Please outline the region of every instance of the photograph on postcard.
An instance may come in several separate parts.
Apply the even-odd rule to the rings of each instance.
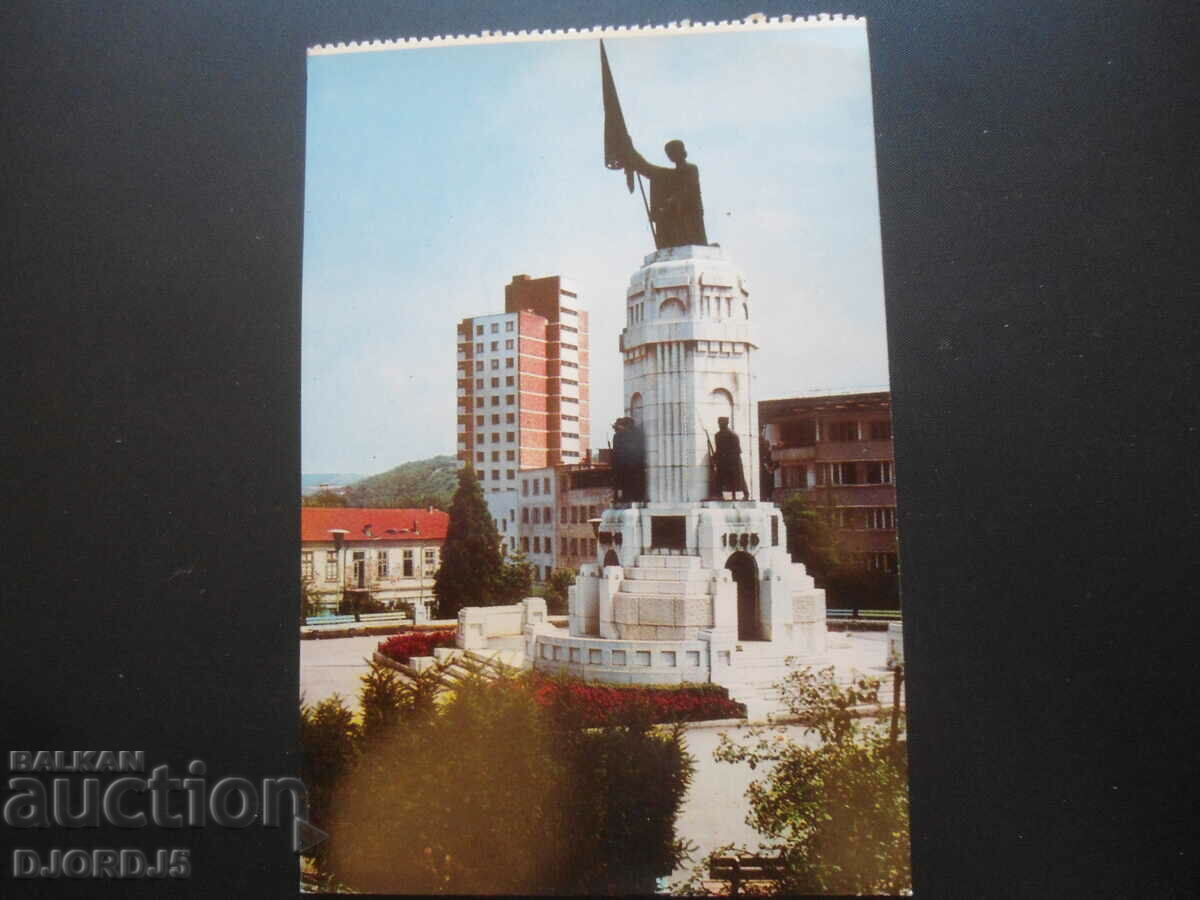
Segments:
[[[842,15],[698,25],[495,34],[309,48],[302,329],[301,732],[312,822],[329,835],[303,859],[303,884],[320,890],[403,893],[909,893],[911,888],[896,495],[866,20]]]

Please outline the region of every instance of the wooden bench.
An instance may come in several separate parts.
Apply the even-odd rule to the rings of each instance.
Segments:
[[[305,620],[305,626],[343,624],[356,622],[354,615],[322,615],[318,616],[307,617]]]
[[[711,861],[709,869],[709,879],[730,883],[730,894],[736,896],[742,886],[751,882],[764,883],[778,880],[783,872],[783,862],[776,857],[761,857],[744,855],[715,856]]]

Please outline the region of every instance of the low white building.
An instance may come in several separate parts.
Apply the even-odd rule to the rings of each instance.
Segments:
[[[369,599],[426,619],[435,604],[433,588],[449,523],[449,514],[437,509],[301,507],[301,575],[319,595],[322,609],[336,609],[343,599]]]

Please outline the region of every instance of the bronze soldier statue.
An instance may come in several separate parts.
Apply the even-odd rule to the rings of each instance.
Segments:
[[[729,430],[729,417],[720,417],[718,421],[719,429],[714,439],[717,480],[717,495],[722,498],[726,490],[732,492],[734,500],[738,499],[737,494],[740,490],[745,500],[749,499],[742,463],[740,441],[736,433]]]

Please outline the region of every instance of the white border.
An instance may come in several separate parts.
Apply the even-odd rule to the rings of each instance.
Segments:
[[[762,13],[754,13],[741,20],[696,23],[686,20],[660,25],[634,26],[595,26],[591,28],[546,30],[536,29],[494,33],[486,30],[479,34],[419,37],[317,45],[307,49],[308,56],[331,55],[434,47],[581,39],[594,39],[600,37],[655,37],[686,34],[775,30],[789,30],[817,27],[866,27],[866,17],[837,13],[822,13],[813,15],[768,17]]]

